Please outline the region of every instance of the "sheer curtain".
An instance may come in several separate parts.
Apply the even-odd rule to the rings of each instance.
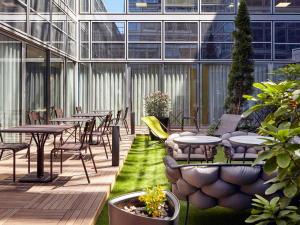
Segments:
[[[67,62],[67,69],[65,89],[65,112],[63,113],[68,117],[75,113],[75,75],[75,64],[72,62]]]
[[[89,84],[90,79],[89,76],[89,64],[79,64],[78,84],[78,100],[79,104],[78,105],[82,107],[83,112],[89,112],[89,89],[90,91]]]
[[[224,112],[224,108],[225,100],[227,93],[227,79],[230,69],[230,64],[204,64],[202,67],[202,94],[201,98],[202,102],[202,124],[208,124],[214,121],[217,121]]]
[[[21,59],[20,61],[21,53],[21,47],[20,43],[9,38],[5,36],[0,35],[0,93],[0,126],[5,128],[19,125],[21,121],[21,106],[20,102],[21,78]],[[17,136],[7,134],[3,136],[6,140]]]
[[[63,81],[64,75],[63,77],[64,71],[64,64],[61,62],[52,62],[51,65],[50,85],[50,106],[54,106],[60,108],[62,108],[63,98]]]
[[[159,64],[132,64],[131,67],[131,91],[132,109],[134,113],[135,111],[136,117],[136,124],[141,124],[141,120],[140,122],[141,117],[145,116],[144,105],[144,98],[151,93],[159,90],[160,89],[159,84],[159,78],[161,75],[161,65]]]
[[[126,70],[125,64],[121,64],[107,63],[104,64],[100,63],[92,63],[92,74],[90,90],[90,95],[92,110],[105,110],[107,109],[112,110],[115,112],[124,108],[124,104],[126,100],[125,85],[125,78]]]
[[[164,72],[162,86],[163,84],[162,91],[168,93],[171,99],[171,112],[175,117],[179,116],[180,112],[184,112],[184,115],[189,115],[193,114],[197,106],[196,92],[197,74],[197,65],[181,64],[168,64],[164,66]],[[174,124],[179,121],[170,121]],[[170,118],[173,119],[173,117]]]

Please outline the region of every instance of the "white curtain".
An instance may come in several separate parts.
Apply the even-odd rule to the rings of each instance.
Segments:
[[[62,108],[63,98],[63,77],[64,79],[63,72],[63,63],[55,62],[57,63],[51,63],[51,67],[50,84],[50,106],[54,106],[60,108]]]
[[[78,106],[81,106],[83,112],[88,112],[90,111],[89,106],[89,79],[90,81],[89,74],[89,64],[79,64],[78,84],[78,102],[79,102]]]
[[[19,125],[21,120],[20,92],[21,86],[21,67],[20,63],[21,51],[21,47],[20,43],[13,40],[0,35],[0,93],[0,124],[2,128],[5,128]],[[6,140],[16,136],[14,135],[5,135],[4,137]]]
[[[90,84],[90,90],[91,110],[111,110],[114,112],[124,109],[124,104],[126,99],[125,84],[125,64],[120,64],[108,63],[104,64],[100,63],[92,63],[92,76]]]
[[[68,62],[67,65],[66,84],[65,83],[66,90],[65,88],[66,94],[65,110],[64,114],[68,117],[75,113],[75,108],[75,68],[75,64],[72,62]]]
[[[135,112],[136,119],[136,123],[137,125],[141,124],[140,118],[141,119],[144,115],[145,117],[144,104],[144,98],[151,93],[159,90],[159,77],[161,74],[161,65],[159,64],[134,64],[132,65],[131,66],[131,86],[132,91],[131,95],[132,103],[132,108],[133,112]]]

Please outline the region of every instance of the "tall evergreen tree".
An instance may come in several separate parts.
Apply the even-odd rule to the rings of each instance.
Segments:
[[[232,56],[233,61],[232,64],[228,79],[228,92],[225,107],[229,113],[236,114],[240,114],[245,100],[243,97],[244,94],[252,94],[252,86],[254,79],[253,75],[254,69],[253,57],[252,40],[252,34],[250,24],[250,18],[247,6],[245,0],[240,0],[239,8],[238,13],[235,20],[235,31],[233,32],[234,44]]]

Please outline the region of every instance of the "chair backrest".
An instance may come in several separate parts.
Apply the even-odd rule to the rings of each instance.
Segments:
[[[270,186],[272,184],[266,184],[265,182],[275,177],[276,173],[269,175],[264,172],[262,165],[253,166],[250,164],[193,164],[179,165],[172,157],[168,156],[164,158],[164,162],[166,169],[166,175],[172,187],[172,191],[180,200],[187,201],[187,200],[193,205],[202,209],[212,208],[218,206],[240,210],[251,208],[252,199],[255,194],[264,196],[266,191]]]
[[[109,130],[112,119],[112,114],[113,113],[109,112],[102,121],[100,125],[97,127],[97,131],[100,132],[102,132],[102,135],[107,131]]]
[[[118,110],[117,113],[115,120],[114,126],[115,125],[116,127],[119,123],[121,117],[122,111],[123,110]]]
[[[56,118],[62,118],[63,116],[63,110],[59,108],[55,108],[55,114]]]
[[[75,109],[77,114],[82,113],[82,107],[80,106],[79,106],[75,107]]]
[[[94,129],[95,123],[95,119],[93,119],[91,120],[86,122],[85,124],[84,131],[83,136],[82,134],[80,141],[81,139],[81,144],[83,145],[85,143],[90,143],[92,140],[92,134]]]
[[[223,134],[233,132],[237,130],[238,125],[242,118],[241,115],[229,114],[223,114],[220,119],[218,127],[214,135],[218,136],[222,136]]]
[[[170,135],[166,132],[164,130],[161,125],[161,124],[158,119],[154,116],[147,116],[140,119],[148,126],[148,127],[155,136],[162,140],[166,140],[169,136]]]
[[[126,107],[124,112],[123,119],[124,120],[128,119],[127,118],[129,107]]]
[[[39,113],[37,112],[32,111],[34,112],[30,112],[28,113],[29,123],[32,125],[37,124],[41,124],[41,118]]]

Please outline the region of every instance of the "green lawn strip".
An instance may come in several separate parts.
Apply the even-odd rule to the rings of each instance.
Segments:
[[[117,179],[114,187],[109,197],[109,199],[113,198],[117,196],[131,192],[143,190],[148,187],[160,185],[167,189],[170,187],[167,179],[165,175],[165,169],[162,160],[166,153],[163,145],[159,144],[146,147],[145,136],[137,136],[134,142],[122,169]],[[189,225],[237,225],[244,224],[244,220],[250,214],[247,212],[240,212],[218,207],[206,210],[202,210],[192,207],[189,214]],[[97,225],[108,225],[108,216],[107,203],[101,213],[97,221]],[[218,149],[218,153],[215,162],[226,162],[222,149]],[[184,202],[181,202],[180,224],[183,224],[186,206]]]

